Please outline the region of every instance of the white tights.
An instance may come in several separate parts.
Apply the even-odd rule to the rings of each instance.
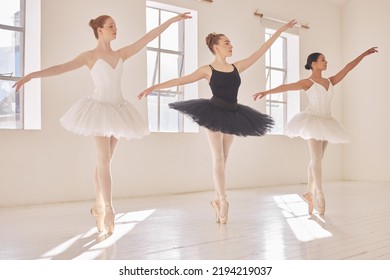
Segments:
[[[207,129],[207,134],[212,154],[213,162],[213,176],[215,189],[215,193],[216,199],[220,202],[221,208],[221,214],[223,217],[225,212],[226,214],[227,209],[225,209],[226,205],[225,177],[225,171],[226,163],[229,153],[230,148],[234,138],[234,136],[229,134],[225,134],[221,132],[214,132]]]
[[[314,195],[314,191],[316,191],[318,197],[323,197],[322,184],[322,161],[327,145],[328,141],[322,141],[311,139],[308,142],[311,160],[308,169],[308,192]]]
[[[96,203],[96,209],[103,209],[106,207],[112,207],[112,191],[111,168],[111,162],[115,148],[119,140],[113,137],[95,137],[95,141],[97,153],[97,164],[95,172],[95,181]]]

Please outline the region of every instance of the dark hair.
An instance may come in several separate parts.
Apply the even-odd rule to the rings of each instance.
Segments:
[[[212,53],[215,54],[214,49],[213,51],[213,46],[218,44],[219,41],[222,36],[226,36],[223,34],[210,33],[206,38],[206,44]]]
[[[93,29],[94,33],[96,39],[98,39],[98,34],[97,29],[99,28],[103,28],[104,25],[107,19],[111,18],[110,16],[106,15],[102,15],[98,17],[89,21],[89,26]]]
[[[308,70],[312,69],[312,63],[317,61],[317,60],[321,54],[321,53],[316,52],[311,54],[310,54],[307,59],[307,62],[305,66],[305,69]]]

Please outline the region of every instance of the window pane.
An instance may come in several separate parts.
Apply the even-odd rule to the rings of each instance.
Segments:
[[[160,122],[161,120],[160,127],[160,131],[167,132],[178,132],[179,128],[179,114],[177,110],[170,109],[168,105],[168,104],[173,102],[178,101],[178,96],[175,94],[161,94],[160,99]]]
[[[157,9],[151,8],[147,8],[146,11],[146,24],[147,32],[148,32],[160,25],[159,20],[159,10]],[[146,46],[150,47],[158,48],[158,37],[155,39]]]
[[[157,60],[157,52],[153,51],[147,51],[147,70],[148,68],[147,75],[147,86],[149,87],[159,82],[159,78],[158,73],[159,75]]]
[[[163,49],[175,51],[179,51],[179,24],[183,22],[177,22],[173,24],[166,30],[161,34],[161,48]],[[177,15],[177,13],[170,12],[166,11],[162,11],[161,14],[161,18],[162,22],[164,22],[169,19]]]
[[[280,37],[273,43],[271,50],[270,48],[271,60],[271,67],[280,68],[284,68],[284,38]]]
[[[283,84],[284,80],[285,73],[283,71],[271,70],[271,88],[273,88],[282,84]]]
[[[0,1],[2,2],[0,10],[0,24],[12,26],[17,26],[17,27],[21,26],[20,19],[20,0],[4,0]]]
[[[270,71],[270,75],[268,80],[267,81],[267,89],[273,88],[278,86],[284,83],[284,80],[285,74],[283,71],[273,70],[267,70],[268,74]],[[270,94],[266,96],[267,100],[270,100],[283,101],[283,93],[278,93],[280,94]]]
[[[270,94],[266,96],[267,98],[266,100],[282,102],[284,101],[284,93],[279,93],[275,94]]]
[[[271,131],[272,134],[283,134],[284,114],[284,108],[285,104],[267,102],[267,114],[268,114],[274,119],[275,123],[275,124]]]
[[[0,128],[22,128],[22,122],[20,114],[21,110],[21,101],[20,94],[15,92],[12,88],[12,85],[15,83],[12,81],[8,81],[0,80]]]
[[[181,56],[179,55],[173,54],[161,53],[161,81],[166,81],[171,79],[180,77],[181,76],[179,72],[181,69]]]
[[[21,33],[12,31],[4,30],[0,30],[0,74],[8,76],[15,76],[21,77],[20,56],[20,37]]]
[[[149,127],[150,131],[158,131],[158,95],[153,93],[149,95],[147,99],[148,109],[148,115]]]

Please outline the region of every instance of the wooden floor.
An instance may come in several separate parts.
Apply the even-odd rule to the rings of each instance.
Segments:
[[[230,205],[228,225],[215,224],[214,213],[210,205],[214,193],[208,192],[140,198],[114,201],[116,212],[116,228],[114,234],[108,237],[97,233],[94,220],[89,213],[92,202],[67,203],[15,208],[0,208],[0,260],[79,259],[150,260],[337,260],[345,259],[374,260],[390,260],[390,183],[368,182],[334,182],[323,185],[327,201],[327,213],[323,216],[307,214],[307,205],[303,201],[301,195],[305,190],[305,185],[296,185],[235,190],[228,190],[228,198]]]

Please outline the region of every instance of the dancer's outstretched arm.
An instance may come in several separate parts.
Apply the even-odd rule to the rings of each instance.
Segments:
[[[158,84],[156,84],[148,88],[143,91],[138,95],[138,99],[145,97],[155,90],[173,87],[173,86],[177,86],[192,83],[198,81],[201,79],[206,78],[210,75],[210,68],[207,66],[202,66],[192,73],[188,75],[178,78],[172,79],[162,83]]]
[[[234,64],[237,68],[240,73],[244,71],[255,63],[259,58],[263,56],[281,34],[285,31],[297,24],[297,20],[291,20],[291,21],[287,23],[277,30],[267,41],[262,44],[260,48],[251,55],[245,59],[235,62]]]
[[[147,44],[153,40],[166,30],[170,25],[181,20],[189,19],[193,17],[191,17],[189,12],[186,12],[173,17],[165,22],[159,26],[153,29],[147,33],[135,42],[132,44],[122,48],[118,50],[119,55],[121,56],[123,60],[125,60],[139,52],[142,48],[144,48]]]
[[[40,70],[41,71],[32,72],[23,77],[14,84],[15,91],[19,91],[20,88],[26,83],[32,79],[53,76],[63,74],[63,73],[75,70],[85,65],[87,65],[89,54],[89,52],[84,52],[72,60],[70,61]]]
[[[333,86],[334,85],[335,85],[344,79],[344,77],[362,61],[364,57],[378,52],[377,47],[373,47],[364,52],[345,66],[344,68],[335,75],[329,78]]]
[[[265,91],[259,92],[253,95],[253,99],[256,101],[258,99],[262,98],[267,95],[270,94],[274,94],[283,92],[287,91],[306,90],[312,85],[312,82],[308,79],[304,79],[297,82],[286,84],[281,85],[272,89]]]

